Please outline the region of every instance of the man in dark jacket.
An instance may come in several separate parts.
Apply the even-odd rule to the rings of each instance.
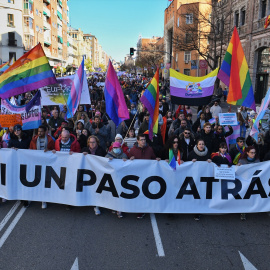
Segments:
[[[217,145],[218,143],[214,133],[211,129],[212,128],[210,123],[208,122],[207,121],[204,125],[203,130],[202,129],[199,135],[198,135],[196,139],[203,139],[208,150],[208,152],[211,156],[211,154],[218,146]]]
[[[48,123],[49,126],[51,126],[51,131],[53,135],[57,129],[61,126],[62,122],[66,121],[63,118],[59,117],[59,112],[56,110],[55,109],[52,113],[53,115],[50,119]]]
[[[239,160],[243,154],[244,152],[245,138],[241,137],[238,137],[236,140],[236,145],[230,149],[229,154],[230,154],[233,164],[236,165],[238,164]]]
[[[104,148],[104,151],[107,147],[107,145],[108,135],[106,126],[102,124],[99,116],[97,115],[95,115],[94,120],[90,129],[91,136],[92,135],[94,135],[98,137],[100,144],[100,146]]]
[[[179,143],[182,153],[182,160],[184,161],[188,161],[188,156],[189,154],[193,149],[196,143],[195,144],[195,139],[193,134],[189,128],[185,128],[183,133],[180,134],[179,139]]]

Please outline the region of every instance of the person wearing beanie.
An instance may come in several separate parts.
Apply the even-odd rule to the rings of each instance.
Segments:
[[[117,141],[112,144],[112,150],[108,152],[106,156],[104,156],[110,159],[108,160],[119,159],[123,159],[123,161],[126,161],[128,157],[127,156],[123,151],[121,147],[121,143]],[[118,218],[122,218],[123,216],[122,212],[118,211],[117,212],[117,216]],[[115,213],[115,211],[112,212]],[[122,137],[121,134],[120,136]]]
[[[123,138],[121,134],[117,134],[115,137],[115,142],[119,142],[120,144],[121,149],[122,147],[123,153],[125,153],[128,157],[129,147],[124,142]],[[112,151],[113,147],[113,143],[109,148],[109,152]]]

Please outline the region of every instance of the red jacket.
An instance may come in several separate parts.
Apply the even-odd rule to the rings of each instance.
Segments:
[[[70,134],[70,139],[74,141],[71,144],[71,146],[70,151],[75,152],[76,152],[80,153],[81,149],[80,150],[80,145],[76,138],[73,134]],[[56,151],[60,151],[60,147],[61,137],[60,135],[59,138],[56,140],[55,145],[55,149]]]
[[[131,148],[128,157],[129,155],[129,158],[133,156],[136,158],[134,159],[152,159],[152,160],[156,159],[156,157],[153,150],[150,146],[147,145],[143,148],[138,147],[138,145],[136,142],[135,145]]]
[[[46,135],[47,137],[48,142],[47,149],[49,150],[53,150],[55,146],[54,140],[50,137],[52,136]],[[30,145],[29,149],[37,150],[37,141],[38,135],[34,136],[36,137],[33,137],[30,143]]]

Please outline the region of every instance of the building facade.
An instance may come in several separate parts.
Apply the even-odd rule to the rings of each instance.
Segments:
[[[0,15],[1,19],[0,30],[0,64],[5,63],[9,61],[13,58],[15,60],[19,59],[24,53],[23,38],[23,30],[22,21],[23,7],[22,0],[13,1],[11,0],[0,0]]]

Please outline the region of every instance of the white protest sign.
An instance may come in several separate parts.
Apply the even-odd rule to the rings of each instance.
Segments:
[[[236,113],[219,113],[219,121],[220,125],[224,126],[227,125],[233,126],[237,126],[238,124]]]
[[[235,167],[231,166],[232,167],[228,167],[228,165],[222,164],[222,165],[214,167],[214,178],[217,179],[234,180],[235,180]]]

